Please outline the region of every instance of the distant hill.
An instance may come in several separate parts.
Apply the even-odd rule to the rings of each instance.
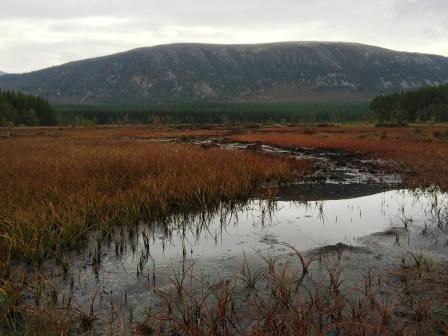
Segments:
[[[109,103],[118,104],[142,104],[197,101],[247,101],[314,100],[318,99],[333,100],[360,100],[370,98],[378,94],[411,89],[448,82],[448,58],[441,56],[401,52],[361,44],[322,42],[286,42],[269,44],[249,45],[175,44],[136,49],[113,55],[69,63],[63,65],[25,74],[5,75],[0,78],[0,89],[12,89],[44,97],[54,103],[87,104]]]
[[[0,76],[6,75],[7,73],[0,71]]]

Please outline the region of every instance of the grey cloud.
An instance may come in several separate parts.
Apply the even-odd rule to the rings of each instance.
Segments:
[[[21,41],[16,43],[9,43],[0,47],[0,52],[3,56],[0,65],[9,64],[10,72],[21,72],[21,68],[32,65],[30,69],[25,69],[26,71],[40,68],[39,63],[45,60],[49,65],[57,65],[71,61],[78,60],[85,57],[94,57],[103,54],[105,49],[114,52],[122,51],[122,45],[110,41],[106,42],[102,41],[87,39],[89,40],[81,40],[66,42],[46,43],[30,40]],[[9,52],[5,56],[5,48]],[[13,66],[18,63],[17,69]]]
[[[310,1],[298,0],[196,0],[192,1],[178,0],[108,0],[83,1],[77,0],[0,0],[4,2],[0,11],[0,53],[0,70],[11,71],[35,69],[75,59],[107,54],[132,48],[174,42],[256,43],[289,40],[340,40],[380,45],[392,49],[438,53],[448,53],[448,46],[443,42],[448,28],[448,2],[444,0],[321,0]],[[19,54],[28,50],[30,44],[34,49],[34,57]]]

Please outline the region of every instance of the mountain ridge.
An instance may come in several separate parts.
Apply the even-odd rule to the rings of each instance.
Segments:
[[[359,43],[343,42],[305,41],[301,42],[281,42],[257,44],[232,44],[180,43],[138,48],[110,55],[86,59],[27,73],[1,76],[0,89],[13,89],[40,96],[56,103],[95,104],[107,103],[122,104],[162,103],[196,101],[313,100],[319,99],[350,100],[368,99],[378,94],[411,89],[429,85],[437,85],[448,82],[448,57],[421,53],[401,52]]]

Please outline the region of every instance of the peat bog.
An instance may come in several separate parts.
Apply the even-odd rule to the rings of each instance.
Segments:
[[[375,335],[444,334],[447,330],[447,279],[446,275],[448,220],[447,140],[436,135],[445,133],[444,127],[378,128],[367,126],[275,126],[251,128],[225,127],[190,128],[106,127],[95,129],[46,129],[2,130],[0,180],[2,192],[0,198],[1,308],[3,333],[43,334],[234,335]]]

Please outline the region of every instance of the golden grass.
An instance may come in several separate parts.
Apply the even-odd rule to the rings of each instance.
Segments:
[[[18,137],[0,140],[0,250],[2,260],[13,258],[43,261],[54,248],[73,246],[81,240],[89,230],[106,228],[111,224],[121,225],[134,222],[139,219],[165,216],[176,210],[193,211],[226,200],[248,197],[262,182],[290,178],[298,172],[304,172],[308,165],[248,152],[235,152],[216,149],[203,149],[197,146],[171,144],[127,142],[112,140],[110,134],[95,134],[95,130],[79,131],[79,139],[74,132],[60,137]]]
[[[247,142],[259,142],[291,148],[298,147],[333,149],[367,153],[374,157],[395,161],[398,165],[398,169],[403,173],[406,185],[413,187],[425,187],[434,185],[446,190],[448,189],[448,128],[444,127],[381,128],[367,127],[331,127],[329,128],[296,128],[295,132],[287,131],[283,127],[277,130],[271,128],[266,131],[233,136],[232,140]]]

